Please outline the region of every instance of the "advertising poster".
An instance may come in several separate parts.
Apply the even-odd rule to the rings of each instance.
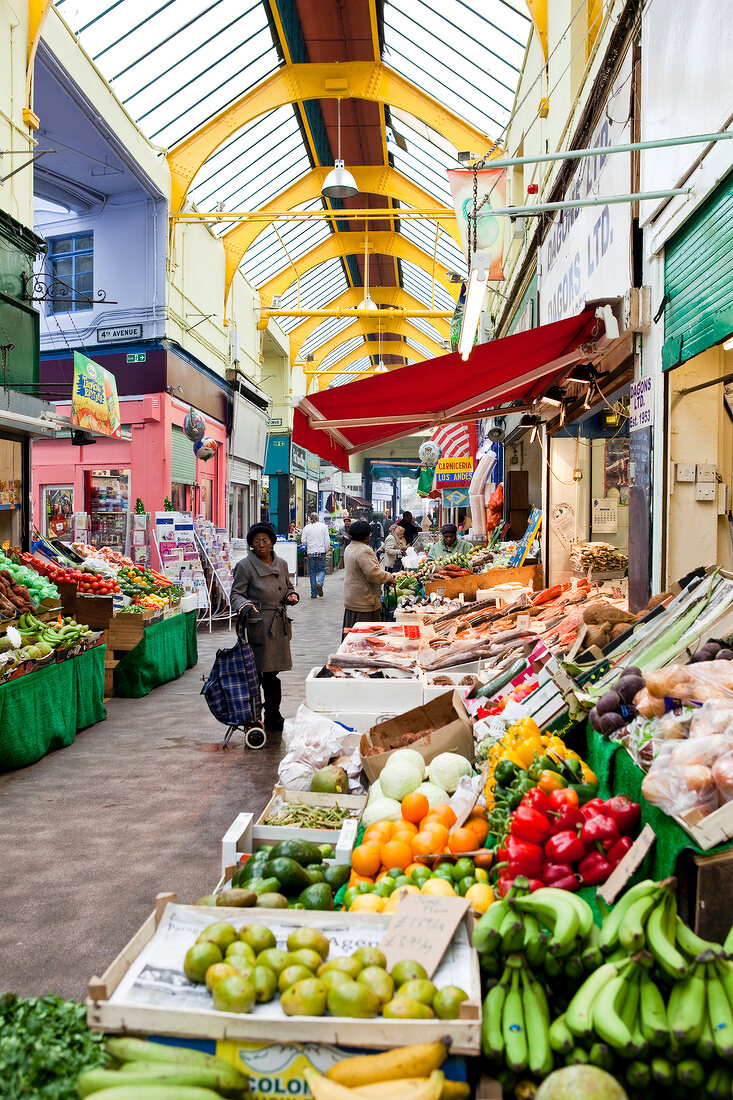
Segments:
[[[81,353],[74,351],[74,376],[72,398],[71,423],[76,427],[115,438],[121,438],[121,425],[118,398],[115,378],[110,372]]]

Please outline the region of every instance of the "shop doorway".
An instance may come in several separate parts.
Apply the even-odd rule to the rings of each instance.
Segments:
[[[64,539],[71,536],[73,525],[73,486],[50,485],[42,487],[42,502],[41,533],[48,538],[57,538]]]
[[[200,504],[199,513],[202,519],[207,520],[212,520],[213,480],[208,477],[203,477],[200,486]]]
[[[29,445],[27,441],[0,432],[0,548],[6,546],[21,546],[26,549],[28,529],[27,517],[28,477],[26,471],[28,461]]]

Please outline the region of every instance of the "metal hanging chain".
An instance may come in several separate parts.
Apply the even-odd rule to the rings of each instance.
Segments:
[[[472,251],[474,255],[477,251],[477,231],[478,201],[477,197],[478,189],[478,165],[475,164],[473,168],[473,202],[472,225]]]

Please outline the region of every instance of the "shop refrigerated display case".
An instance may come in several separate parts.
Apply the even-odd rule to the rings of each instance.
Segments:
[[[95,470],[87,472],[85,487],[85,508],[90,516],[90,541],[95,547],[107,546],[124,554],[129,554],[130,540],[130,507],[129,492],[130,472],[128,468],[114,470]]]

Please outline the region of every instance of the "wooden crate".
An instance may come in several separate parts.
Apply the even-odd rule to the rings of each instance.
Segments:
[[[285,804],[300,804],[329,808],[337,805],[341,808],[351,810],[349,817],[359,822],[367,802],[367,795],[332,794],[288,789],[281,785],[275,785],[270,800],[255,824],[273,830],[273,826],[267,826],[267,819],[279,798]],[[285,831],[292,833],[292,839],[309,839],[304,833],[314,831],[295,827],[283,827]],[[316,830],[320,832],[328,832],[334,837],[341,830]],[[317,843],[331,843],[327,840]],[[281,827],[276,831],[283,831]]]
[[[112,617],[106,632],[107,645],[112,649],[128,651],[134,649],[142,639],[144,628],[144,617],[137,614],[120,614]]]
[[[84,595],[77,592],[73,614],[77,621],[96,629],[107,630],[113,617],[113,596]]]
[[[329,844],[334,848],[335,856],[333,862],[339,865],[349,865],[355,843],[358,826],[358,818],[352,818],[345,821],[339,833],[332,830],[308,830],[285,827],[277,827],[255,824],[253,814],[241,813],[234,821],[222,839],[221,852],[221,869],[223,874],[228,866],[239,863],[242,855],[251,854],[263,845],[274,845],[280,841],[294,839],[306,840],[316,844]]]
[[[475,600],[477,591],[491,588],[496,585],[514,582],[526,585],[532,584],[536,592],[544,586],[544,571],[542,565],[536,564],[512,568],[494,569],[484,573],[460,577],[450,580],[437,580],[424,583],[427,596],[443,587],[446,598],[454,598],[462,593],[469,602]]]
[[[723,942],[730,930],[733,905],[733,849],[708,855],[702,855],[687,849],[680,853],[677,866],[678,886],[678,903],[681,917],[702,937],[717,942]]]
[[[281,1013],[274,1020],[269,1005],[256,1006],[251,1014],[222,1013],[211,1009],[186,1010],[138,1003],[130,1004],[110,1000],[123,978],[155,935],[164,916],[167,904],[177,902],[174,894],[157,895],[156,908],[100,978],[92,977],[88,986],[87,1021],[93,1031],[217,1040],[272,1041],[274,1031],[279,1043],[330,1043],[339,1046],[384,1050],[400,1046],[450,1038],[451,1053],[477,1056],[480,1052],[481,1012],[480,976],[477,953],[468,947],[461,972],[451,973],[449,980],[465,989],[469,998],[461,1006],[458,1020],[386,1020],[381,1017],[366,1020],[342,1017],[288,1017]],[[345,931],[350,921],[343,913],[252,908],[223,910],[219,907],[179,906],[176,912],[178,920],[207,918],[212,922],[226,918],[237,927],[250,923],[265,923],[277,936],[295,927],[312,926],[326,934]],[[366,938],[376,946],[389,926],[390,915],[358,913],[359,928],[369,931]],[[468,913],[461,922],[470,944],[473,919]],[[174,985],[180,972],[172,969],[169,957],[164,968],[171,972]]]

